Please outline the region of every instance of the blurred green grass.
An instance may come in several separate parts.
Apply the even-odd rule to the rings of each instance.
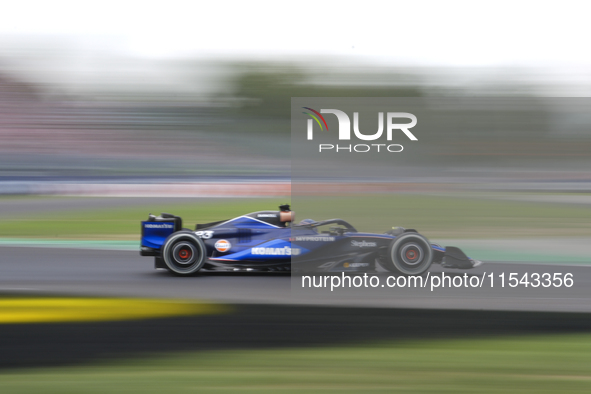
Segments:
[[[8,217],[0,222],[0,237],[48,238],[63,239],[140,239],[140,221],[148,219],[148,213],[159,214],[164,211],[182,217],[184,228],[194,228],[196,223],[204,223],[228,219],[247,213],[260,210],[277,209],[279,203],[286,202],[287,198],[271,199],[209,199],[203,202],[196,199],[194,203],[172,203],[168,202],[145,204],[140,197],[136,206],[109,207],[96,209],[50,212],[37,212],[25,215],[20,213],[12,218]]]
[[[127,393],[131,392],[154,393],[172,392],[229,393],[256,393],[267,392],[280,393],[319,392],[384,393],[388,392],[423,393],[583,393],[591,392],[591,334],[571,334],[567,335],[527,336],[506,338],[393,342],[365,345],[294,349],[193,352],[162,357],[146,357],[85,366],[11,370],[0,371],[0,393]]]
[[[383,232],[395,226],[417,229],[430,238],[498,238],[571,236],[586,237],[591,236],[591,209],[578,205],[515,201],[495,199],[399,194],[394,195],[370,194],[368,195],[328,197],[292,197],[292,207],[297,213],[296,219],[312,218],[318,220],[338,217],[346,220],[362,231]],[[250,212],[261,210],[275,210],[279,204],[287,202],[290,198],[258,198],[254,199],[219,199],[197,200],[193,203],[164,203],[142,204],[141,198],[135,206],[53,212],[39,212],[11,217],[7,216],[0,223],[0,237],[18,238],[71,239],[138,239],[140,232],[139,222],[146,219],[149,213],[168,212],[183,217],[184,227],[193,228],[195,224],[227,219]]]
[[[430,238],[503,238],[551,236],[591,236],[591,209],[578,205],[516,201],[501,199],[448,196],[399,194],[394,195],[366,194],[357,196],[335,197],[291,197],[300,220],[308,216],[315,219],[338,217],[348,221],[361,231],[382,232],[396,226],[416,229]]]

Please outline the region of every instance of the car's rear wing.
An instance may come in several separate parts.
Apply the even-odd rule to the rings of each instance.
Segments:
[[[150,213],[148,220],[141,222],[141,241],[140,254],[146,256],[156,255],[166,239],[173,233],[182,229],[182,219],[177,216],[165,213],[163,213],[159,216],[155,216]]]

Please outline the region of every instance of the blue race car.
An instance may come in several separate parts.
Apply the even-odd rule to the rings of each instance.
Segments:
[[[263,211],[251,213],[227,220],[203,224],[197,224],[195,230],[183,228],[181,217],[164,213],[159,216],[150,214],[148,220],[141,222],[142,232],[140,254],[144,256],[155,256],[155,268],[164,268],[178,275],[191,275],[202,269],[232,271],[352,272],[375,272],[378,264],[387,270],[402,275],[421,275],[429,269],[432,263],[438,263],[447,268],[471,269],[482,263],[467,257],[459,248],[433,244],[415,230],[398,227],[381,234],[359,232],[349,223],[341,219],[318,221],[307,219],[292,225],[295,216],[288,205],[281,205],[278,211]]]

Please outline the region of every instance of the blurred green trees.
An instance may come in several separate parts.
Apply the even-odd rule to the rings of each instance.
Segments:
[[[240,108],[240,114],[259,117],[269,117],[290,118],[291,97],[418,97],[422,95],[420,86],[396,86],[390,82],[384,85],[376,84],[369,85],[360,83],[355,84],[362,75],[350,74],[342,74],[343,83],[325,83],[322,77],[330,75],[324,71],[315,74],[309,71],[307,72],[294,65],[286,64],[255,64],[242,64],[235,66],[235,74],[233,78],[234,95],[243,100],[243,104]],[[395,75],[388,77],[389,81],[398,78],[402,84],[407,78],[404,74]],[[351,80],[349,85],[347,79]]]

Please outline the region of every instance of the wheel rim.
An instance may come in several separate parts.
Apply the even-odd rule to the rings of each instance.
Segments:
[[[423,259],[424,253],[422,247],[416,243],[412,242],[413,243],[408,243],[403,246],[400,253],[401,259],[405,264],[411,266],[415,266],[421,263]]]
[[[194,252],[191,245],[187,243],[180,243],[175,246],[173,252],[173,256],[175,261],[180,264],[190,264],[195,253]]]
[[[171,252],[172,262],[174,265],[184,270],[190,268],[197,260],[199,253],[195,245],[189,242],[183,241],[174,245]]]

